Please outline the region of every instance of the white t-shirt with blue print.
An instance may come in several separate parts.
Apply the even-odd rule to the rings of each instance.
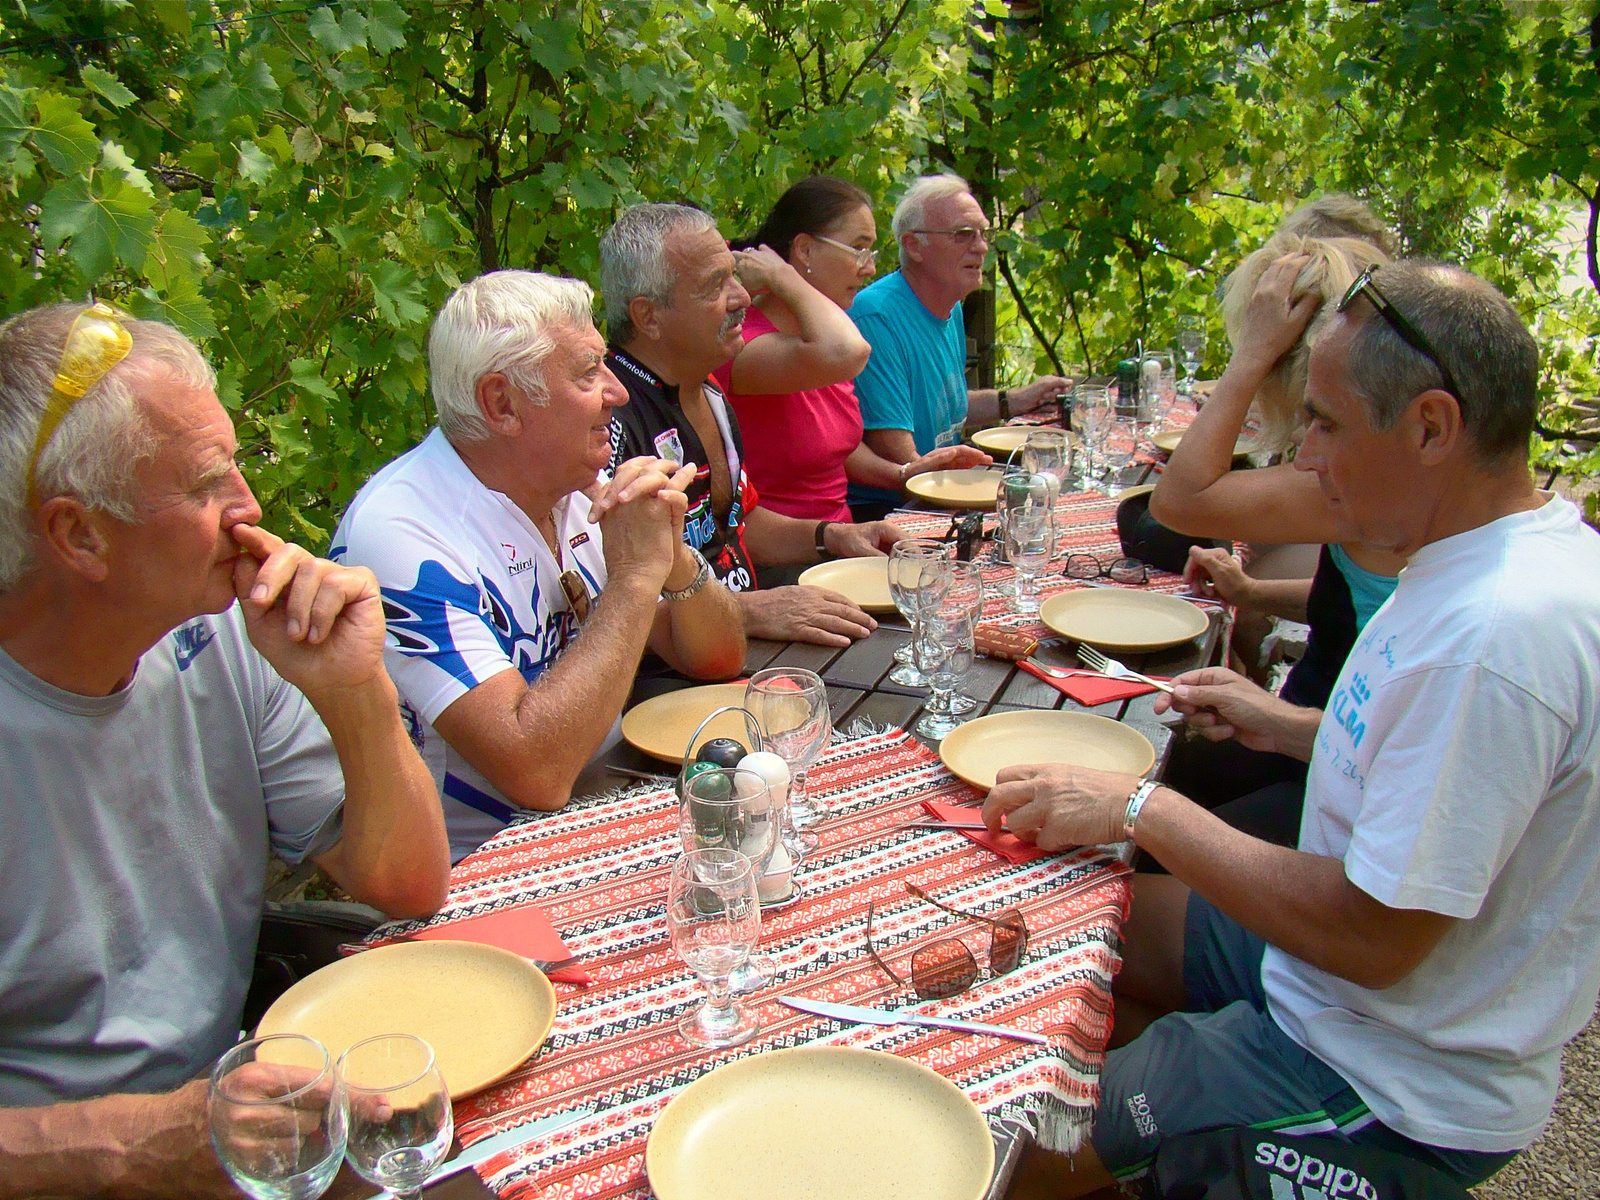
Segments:
[[[453,861],[473,851],[521,811],[436,733],[431,722],[463,694],[501,672],[515,669],[532,685],[555,660],[579,626],[559,581],[563,568],[579,571],[592,598],[605,586],[606,572],[599,525],[589,523],[590,502],[579,492],[567,496],[553,513],[564,557],[560,566],[532,520],[506,496],[481,484],[437,428],[422,443],[378,472],[355,497],[337,531],[329,557],[372,569],[382,587],[388,630],[385,658],[413,739],[440,789]]]

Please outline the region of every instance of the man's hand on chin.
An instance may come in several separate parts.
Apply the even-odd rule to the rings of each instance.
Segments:
[[[788,586],[735,594],[742,615],[747,636],[777,641],[801,641],[842,648],[869,635],[877,626],[876,621],[843,595],[824,588],[808,586]]]

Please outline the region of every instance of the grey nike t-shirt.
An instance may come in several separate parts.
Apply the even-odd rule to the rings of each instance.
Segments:
[[[0,847],[0,1106],[34,1105],[124,1091],[168,1090],[196,1076],[235,1041],[253,960],[269,852],[293,863],[328,850],[339,839],[344,780],[327,731],[308,702],[252,648],[237,608],[181,625],[144,655],[130,684],[110,697],[82,697],[45,684],[0,651]]]

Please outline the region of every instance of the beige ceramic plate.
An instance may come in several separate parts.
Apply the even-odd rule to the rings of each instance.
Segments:
[[[907,492],[940,507],[956,509],[993,509],[997,496],[1001,472],[980,468],[936,471],[915,475],[906,484]]]
[[[1064,763],[1141,776],[1154,766],[1156,755],[1153,745],[1138,731],[1122,723],[1094,714],[1034,709],[993,714],[965,723],[941,740],[939,755],[953,773],[979,789],[993,788],[998,771],[1008,766],[1036,763]]]
[[[894,612],[896,607],[889,589],[887,574],[888,559],[884,557],[863,557],[842,559],[821,563],[806,570],[798,577],[799,584],[828,588],[845,596],[867,612]]]
[[[1177,597],[1161,593],[1110,588],[1091,588],[1060,593],[1046,600],[1040,607],[1040,620],[1055,632],[1071,640],[1114,651],[1143,652],[1175,646],[1205,633],[1209,618],[1200,608]]]
[[[1024,443],[1032,428],[1027,426],[998,426],[977,431],[971,437],[972,444],[994,454],[1009,455]]]
[[[993,1172],[993,1143],[983,1115],[958,1087],[926,1067],[882,1052],[820,1047],[772,1051],[729,1063],[700,1078],[675,1097],[657,1119],[646,1146],[646,1171],[654,1196],[662,1200],[982,1200]]]
[[[539,1048],[550,1031],[556,1009],[556,993],[547,978],[526,959],[497,947],[457,941],[419,941],[366,950],[314,972],[284,992],[262,1017],[257,1034],[300,1033],[321,1040],[334,1060],[358,1040],[386,1033],[411,1033],[428,1042],[453,1100],[469,1095],[506,1076]]]
[[[641,703],[623,715],[621,725],[623,738],[647,754],[675,763],[681,763],[689,740],[698,725],[718,708],[743,705],[746,685],[741,682],[687,688],[653,697]],[[752,736],[742,713],[727,713],[718,718],[701,736],[701,743],[719,737],[732,738],[748,748]]]
[[[1167,453],[1174,451],[1182,440],[1186,431],[1185,429],[1163,430],[1151,436],[1151,442],[1159,449]],[[1234,453],[1236,457],[1256,453],[1260,446],[1252,439],[1242,436],[1235,442]]]

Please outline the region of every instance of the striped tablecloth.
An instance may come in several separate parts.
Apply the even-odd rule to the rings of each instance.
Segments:
[[[1062,574],[1067,554],[1091,554],[1107,566],[1123,555],[1116,527],[1117,500],[1096,492],[1062,494],[1056,503],[1057,551],[1049,570],[1038,577],[1040,598],[1095,585],[1067,578]],[[1015,570],[997,559],[998,547],[988,540],[978,554],[986,587],[983,621],[1016,628],[1039,638],[1053,635],[1034,615],[1017,614],[1009,589]],[[888,518],[912,536],[942,537],[950,530],[952,513],[922,510],[896,510]],[[1145,590],[1187,595],[1188,589],[1180,575],[1151,568]]]
[[[809,777],[831,816],[821,829],[822,848],[799,867],[800,901],[763,917],[761,949],[779,962],[779,981],[754,997],[764,1027],[751,1044],[718,1053],[692,1047],[677,1034],[675,1020],[704,993],[669,946],[663,905],[670,866],[680,852],[672,791],[646,788],[575,802],[565,810],[512,825],[454,868],[448,903],[433,925],[523,903],[538,903],[596,979],[587,989],[558,984],[559,1010],[543,1051],[504,1082],[456,1105],[457,1129],[464,1145],[530,1119],[593,1105],[595,1115],[491,1160],[480,1170],[503,1197],[648,1197],[643,1154],[653,1122],[678,1090],[721,1063],[776,1048],[822,1045],[876,1048],[920,1061],[958,1084],[990,1118],[1009,1117],[1030,1124],[1042,1145],[1067,1153],[1078,1146],[1092,1121],[1111,1013],[1110,987],[1129,896],[1126,866],[1094,848],[1014,866],[955,832],[904,830],[927,798],[973,803],[977,795],[903,730],[837,743]],[[869,900],[875,904],[874,941],[904,977],[912,948],[940,936],[961,936],[986,965],[987,927],[944,914],[906,893],[901,880],[912,880],[945,901],[984,912],[1019,907],[1031,932],[1027,961],[1009,976],[982,979],[971,991],[946,1001],[922,1004],[888,980],[866,954],[863,934]],[[1048,1032],[1051,1047],[912,1027],[841,1026],[776,1004],[784,993],[955,1016]],[[421,924],[384,928],[382,937],[412,931]]]

